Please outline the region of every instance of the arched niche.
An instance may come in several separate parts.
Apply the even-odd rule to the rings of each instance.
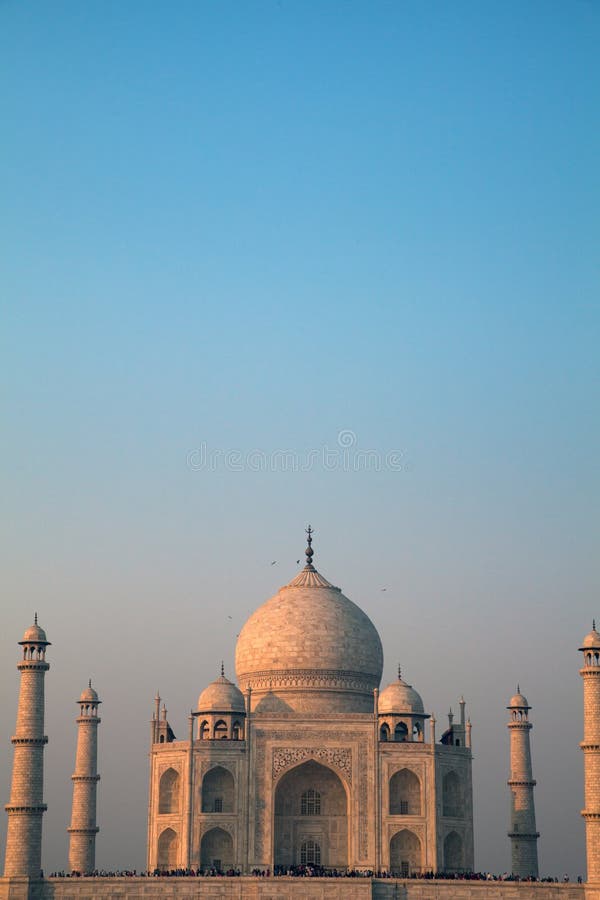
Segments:
[[[221,766],[215,766],[206,773],[202,781],[201,796],[201,812],[206,813],[230,813],[234,811],[235,788],[235,781],[231,772]]]
[[[179,773],[171,767],[161,775],[159,785],[159,799],[158,810],[159,814],[176,813],[179,811],[180,779]]]
[[[204,833],[201,840],[200,855],[201,866],[205,869],[208,868],[214,868],[218,871],[226,871],[234,866],[233,847],[233,841],[231,835],[226,831],[219,827],[215,827]]]
[[[447,817],[462,817],[464,813],[463,784],[461,779],[455,771],[451,770],[443,776],[442,789],[442,797],[443,815]]]
[[[446,872],[453,873],[462,871],[464,867],[463,841],[460,835],[456,831],[452,831],[446,835],[444,842],[444,868]]]
[[[402,829],[391,837],[390,846],[390,869],[392,874],[399,877],[409,877],[412,873],[421,871],[422,865],[422,851],[421,842],[418,836],[412,831],[408,829]]]
[[[302,864],[302,860],[310,855],[315,859],[319,856],[320,862],[314,864],[329,868],[344,868],[348,866],[348,798],[345,786],[338,774],[328,767],[312,760],[307,760],[284,774],[276,785],[274,802],[274,865],[287,867]]]
[[[407,768],[403,768],[392,776],[389,783],[389,811],[391,815],[422,815],[421,796],[421,785],[420,780],[416,774]]]
[[[178,859],[178,840],[177,833],[171,828],[166,828],[160,835],[158,841],[157,866],[162,870],[170,870],[177,867]]]

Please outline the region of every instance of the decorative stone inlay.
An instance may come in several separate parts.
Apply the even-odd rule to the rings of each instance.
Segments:
[[[247,674],[241,672],[238,677],[241,686],[246,690],[249,685],[254,691],[293,688],[310,689],[349,690],[370,693],[377,685],[379,680],[377,675],[367,676],[363,673],[348,671],[308,669],[301,669],[293,670],[269,670]]]
[[[368,789],[367,772],[369,768],[366,747],[363,745],[359,747],[358,756],[359,803],[359,858],[363,861],[368,860],[369,838],[368,799]]]
[[[286,768],[308,759],[313,760],[322,760],[341,771],[349,783],[352,783],[352,755],[350,749],[344,748],[299,747],[274,748],[273,755],[272,776],[274,780]]]

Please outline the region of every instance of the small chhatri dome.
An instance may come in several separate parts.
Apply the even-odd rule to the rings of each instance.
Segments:
[[[222,713],[230,712],[241,713],[245,712],[244,698],[239,688],[225,677],[223,664],[221,670],[221,675],[206,688],[201,693],[198,700],[197,711],[201,713],[217,712]]]
[[[312,547],[313,530],[309,527],[307,531],[306,565],[300,573],[255,611],[245,623],[239,635],[236,648],[236,675],[242,689],[251,688],[253,707],[266,712],[312,711],[335,712],[367,712],[373,709],[373,689],[379,686],[383,665],[383,651],[378,633],[367,615],[315,569],[313,562],[314,551]]]
[[[424,708],[422,699],[416,690],[402,679],[400,667],[398,667],[398,679],[389,684],[379,695],[378,709],[379,713],[402,714],[411,714],[424,715]]]
[[[78,703],[100,703],[97,692],[93,689],[91,683],[91,678],[88,683],[88,687],[83,691],[79,699]]]
[[[600,649],[600,634],[596,629],[596,624],[594,618],[591,632],[587,634],[583,640],[582,647],[578,648],[581,650],[592,649]]]
[[[44,630],[38,625],[37,616],[37,611],[34,616],[34,624],[25,631],[22,641],[19,642],[20,644],[31,643],[49,644]]]
[[[516,694],[512,696],[506,709],[516,708],[523,709],[530,709],[527,699],[520,691],[520,687],[521,686],[517,685],[517,690]]]

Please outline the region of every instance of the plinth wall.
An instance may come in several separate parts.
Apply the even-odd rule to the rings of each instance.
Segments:
[[[255,877],[201,878],[56,878],[39,881],[22,878],[0,878],[0,900],[145,900],[149,898],[171,898],[175,900],[600,900],[600,885],[556,884],[500,882],[433,881],[356,878],[259,878]]]

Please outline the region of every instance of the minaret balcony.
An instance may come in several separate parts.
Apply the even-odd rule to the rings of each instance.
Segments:
[[[14,745],[42,746],[48,743],[48,736],[43,736],[36,738],[32,737],[16,736],[11,736],[11,743]]]

